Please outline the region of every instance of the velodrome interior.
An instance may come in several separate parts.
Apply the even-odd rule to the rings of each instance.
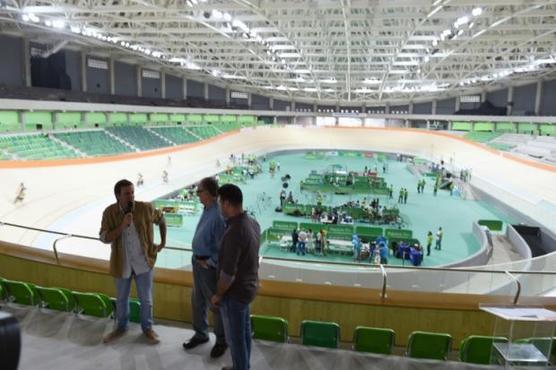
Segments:
[[[251,313],[287,319],[289,344],[254,340],[253,369],[320,368],[354,368],[471,369],[484,367],[459,361],[460,342],[471,335],[501,334],[500,321],[482,310],[483,305],[556,308],[556,154],[556,115],[555,44],[543,35],[535,39],[549,51],[539,66],[484,80],[460,76],[444,95],[440,76],[433,91],[419,90],[381,92],[391,82],[386,76],[379,96],[349,86],[340,72],[335,76],[348,87],[322,88],[316,96],[312,87],[298,88],[299,81],[285,79],[275,92],[226,78],[224,61],[218,71],[192,68],[189,58],[178,66],[122,45],[117,54],[111,54],[112,45],[98,45],[102,37],[82,33],[73,44],[70,31],[46,41],[37,34],[54,26],[33,21],[14,1],[0,1],[0,45],[13,45],[17,57],[0,57],[0,66],[15,73],[0,72],[0,139],[8,141],[18,137],[39,136],[74,150],[67,158],[31,158],[9,147],[0,147],[0,278],[83,292],[97,292],[113,297],[116,291],[108,269],[109,247],[96,240],[103,208],[114,202],[113,184],[123,177],[134,181],[141,172],[147,185],[135,188],[137,200],[152,201],[220,172],[231,155],[262,156],[291,151],[359,151],[389,153],[447,165],[455,173],[471,169],[472,176],[466,188],[493,207],[512,213],[523,225],[505,225],[501,232],[475,224],[468,226],[481,247],[476,254],[451,266],[424,267],[374,266],[349,266],[260,257],[260,290]],[[180,343],[190,336],[192,275],[190,264],[175,269],[159,265],[155,271],[154,314],[163,343],[150,348],[140,339],[140,328],[134,323],[130,335],[115,347],[104,346],[100,340],[112,325],[112,319],[58,311],[18,303],[15,297],[0,296],[0,308],[19,318],[24,342],[19,368],[74,366],[78,368],[123,369],[156,368],[217,369],[231,359],[210,360],[202,350],[184,353]],[[164,128],[216,127],[213,133],[182,145],[158,134],[167,143],[148,150],[136,148],[130,139],[124,152],[90,154],[58,136],[101,131],[114,138],[109,128],[119,126],[162,133]],[[39,40],[44,42],[43,59],[62,53],[72,88],[34,86],[29,52]],[[405,351],[414,330],[450,334],[452,342],[446,361],[410,358]],[[394,329],[396,346],[390,355],[365,354],[351,350],[357,326]],[[202,9],[220,6],[243,15],[245,22],[264,15],[264,8],[284,11],[280,16],[298,18],[283,8],[291,1],[246,2],[187,1],[182,6]],[[339,349],[301,345],[300,328],[304,319],[339,323]],[[476,8],[464,2],[418,1],[411,6],[428,10],[421,26],[437,13],[467,11],[481,24]],[[525,225],[538,229],[546,250],[535,258],[526,240],[515,230]],[[337,6],[325,1],[319,7],[338,11],[331,14],[348,24],[346,13],[368,7],[371,2],[342,2]],[[536,20],[538,10],[556,14],[553,3],[516,1],[516,6]],[[554,337],[556,333],[553,322],[506,335]],[[486,4],[490,25],[508,11]],[[52,121],[43,125],[28,118],[35,112],[51,112]],[[503,115],[481,111],[487,101],[505,109]],[[60,114],[77,114],[79,123],[60,122]],[[179,249],[162,252],[159,258],[169,259],[185,251]],[[155,1],[151,5],[163,13],[180,4],[162,5]],[[14,202],[20,183],[25,184],[25,198]],[[437,44],[457,39],[460,33],[437,40]],[[223,117],[233,117],[233,127],[227,129]],[[302,1],[294,5],[308,11],[310,4]],[[131,122],[136,115],[144,115],[145,122]],[[109,121],[114,114],[125,119],[116,123]],[[183,122],[170,121],[171,115],[183,117]],[[253,123],[241,124],[242,117],[253,118]],[[161,179],[162,170],[168,171],[168,182]],[[132,1],[137,8],[150,5]],[[212,29],[196,20],[195,25]],[[510,261],[500,256],[515,255]],[[347,73],[347,81],[357,81]]]

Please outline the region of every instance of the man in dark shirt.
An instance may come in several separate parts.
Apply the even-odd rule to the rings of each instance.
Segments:
[[[260,240],[260,227],[258,223],[244,212],[242,204],[243,200],[242,192],[236,185],[226,184],[218,189],[220,207],[222,214],[227,221],[227,227],[222,238],[219,253],[219,264],[220,274],[217,286],[217,291],[211,299],[212,304],[220,308],[223,323],[226,337],[231,352],[234,370],[248,370],[250,366],[249,361],[251,349],[251,330],[249,305],[256,296],[258,284],[258,264]],[[222,369],[232,369],[226,367]]]

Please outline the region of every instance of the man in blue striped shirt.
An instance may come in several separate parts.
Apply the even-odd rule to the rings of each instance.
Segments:
[[[208,326],[208,307],[213,312],[214,324],[214,332],[216,336],[216,342],[210,354],[213,359],[219,357],[226,351],[227,347],[221,316],[217,307],[212,306],[210,299],[215,292],[218,279],[218,255],[220,242],[225,229],[225,224],[219,209],[217,201],[218,191],[218,183],[214,178],[208,177],[201,180],[197,189],[197,194],[204,207],[203,212],[197,226],[192,242],[192,266],[194,283],[191,300],[192,305],[194,336],[187,342],[183,343],[183,347],[187,350],[209,341]]]

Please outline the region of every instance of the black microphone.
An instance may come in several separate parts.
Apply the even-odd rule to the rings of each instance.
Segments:
[[[126,215],[132,212],[133,206],[133,202],[131,201],[129,201],[127,206],[125,210],[125,213]],[[129,227],[132,225],[130,224],[127,226]]]

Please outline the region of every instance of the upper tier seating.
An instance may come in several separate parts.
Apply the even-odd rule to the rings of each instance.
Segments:
[[[130,147],[118,141],[102,130],[98,130],[96,131],[86,131],[58,133],[54,134],[55,137],[64,141],[90,156],[99,156],[123,153],[133,151]]]
[[[142,150],[147,150],[170,146],[171,144],[144,128],[136,126],[125,126],[121,127],[107,127],[106,130],[115,135],[119,137],[125,141]]]
[[[206,139],[217,135],[221,133],[218,129],[212,126],[190,126],[186,128],[194,134],[202,138],[202,139]]]
[[[182,127],[152,127],[151,130],[173,142],[177,144],[184,144],[194,142],[200,140],[196,136]]]
[[[42,159],[57,159],[79,157],[78,153],[71,149],[64,146],[53,140],[47,135],[25,135],[21,136],[0,136],[0,153],[3,152],[4,159],[12,159],[10,158],[35,160]]]

